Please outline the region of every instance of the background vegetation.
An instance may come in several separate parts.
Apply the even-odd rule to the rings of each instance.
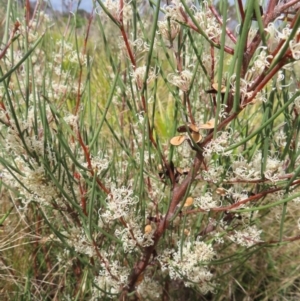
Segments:
[[[265,1],[261,7],[257,1],[219,2],[215,5],[204,1],[189,3],[182,0],[171,3],[139,1],[95,1],[95,9],[91,15],[78,12],[58,16],[39,3],[33,6],[28,3],[9,0],[0,7],[1,25],[0,78],[1,165],[0,250],[0,300],[300,300],[299,212],[300,192],[299,111],[300,7],[297,1]]]

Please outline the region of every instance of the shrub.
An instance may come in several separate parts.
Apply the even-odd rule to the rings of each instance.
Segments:
[[[299,149],[299,114],[300,110],[299,75],[300,5],[295,1],[269,1],[262,7],[255,1],[235,1],[236,6],[230,6],[226,0],[215,5],[207,1],[191,2],[173,0],[171,4],[163,6],[160,2],[97,1],[93,12],[86,21],[76,13],[70,15],[62,33],[37,4],[31,16],[29,1],[25,5],[25,16],[21,17],[19,4],[8,1],[1,54],[0,93],[2,188],[7,197],[2,223],[7,223],[5,232],[14,234],[27,247],[16,253],[29,261],[28,266],[20,260],[15,262],[14,271],[26,270],[21,279],[6,267],[6,271],[15,282],[5,296],[42,299],[153,300],[219,300],[243,296],[251,300],[283,295],[292,297],[298,291],[293,288],[299,277],[273,290],[252,270],[263,264],[260,256],[271,247],[289,246],[292,250],[283,254],[294,254],[293,243],[299,240]],[[18,246],[9,233],[2,242],[3,250]],[[271,258],[263,272],[281,278],[270,268]],[[15,216],[25,225],[25,230],[18,226]],[[11,253],[5,253],[9,262],[14,261]],[[232,281],[239,274],[242,285],[238,288],[239,281]],[[279,258],[274,265],[281,266]],[[245,266],[248,273],[240,272]]]

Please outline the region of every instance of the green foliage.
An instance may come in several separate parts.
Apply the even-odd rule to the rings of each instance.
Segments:
[[[270,0],[262,18],[257,1],[246,1],[244,7],[239,0],[231,8],[228,1],[219,1],[218,8],[201,1],[191,4],[183,0],[164,7],[158,2],[122,2],[97,0],[93,17],[79,13],[49,17],[42,12],[39,4],[32,10],[16,1],[8,1],[1,34],[0,79],[0,134],[1,192],[3,199],[0,218],[1,281],[1,290],[7,300],[268,300],[284,299],[295,300],[299,297],[298,255],[300,162],[299,132],[300,94],[297,88],[299,77],[299,6],[295,15],[287,15],[291,0],[273,10],[276,1]],[[227,16],[235,16],[241,24],[235,31]],[[286,20],[279,19],[280,14],[287,14]]]

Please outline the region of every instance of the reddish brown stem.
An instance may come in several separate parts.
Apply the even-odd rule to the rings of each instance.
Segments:
[[[282,47],[286,42],[285,38],[284,40],[283,38],[278,44],[276,48],[271,54],[274,58],[278,53],[279,53],[282,48]],[[292,27],[290,28],[293,28],[295,21],[296,23],[297,17],[298,16],[295,16],[292,21],[290,26]]]
[[[300,5],[299,0],[294,0],[287,2],[280,5],[279,9],[282,13],[283,12],[292,6],[296,4],[298,4],[299,5],[298,9],[300,6]]]
[[[218,22],[219,22],[220,26],[224,27],[223,26],[223,24],[222,20],[217,11],[213,5],[209,5],[209,8],[214,15]],[[236,44],[237,41],[236,38],[233,34],[227,27],[226,25],[226,32],[229,38]]]
[[[77,136],[79,143],[81,146],[85,155],[86,160],[87,162],[88,168],[90,172],[93,177],[95,176],[94,171],[92,166],[91,161],[90,153],[88,148],[83,141],[80,132],[78,128],[77,135]],[[106,194],[110,194],[110,190],[107,188],[105,186],[100,180],[97,176],[96,181],[98,185]]]
[[[119,5],[120,9],[119,7],[120,11],[119,19],[120,25],[121,23],[123,27],[123,12],[124,4],[123,0],[120,0]]]
[[[274,244],[276,245],[280,243],[287,242],[293,242],[299,240],[300,240],[300,235],[297,236],[288,238],[285,238],[281,240],[273,240],[266,242],[262,242],[256,243],[259,245]]]
[[[240,14],[242,21],[243,24],[245,18],[245,14],[243,6],[242,0],[238,0],[238,5]]]
[[[2,51],[0,53],[0,60],[4,57],[15,36],[16,32],[18,31],[20,26],[21,26],[21,22],[20,24],[17,20],[14,25],[14,27],[10,35],[9,39],[7,43],[4,47]]]
[[[81,101],[81,85],[83,72],[83,68],[80,56],[79,59],[79,70],[80,68],[79,75],[77,93],[77,97],[75,110],[74,115],[77,115],[78,113]],[[90,15],[87,29],[84,41],[84,42],[82,53],[83,58],[86,54],[87,50],[87,46],[88,38],[92,21],[93,17],[93,10]]]
[[[29,24],[30,18],[31,5],[29,0],[26,0],[25,7],[25,15],[26,25],[28,28]]]
[[[92,242],[93,246],[98,258],[99,258],[100,261],[104,263],[106,269],[109,273],[113,279],[118,281],[119,279],[113,274],[112,273],[110,267],[110,263],[105,260],[99,251],[99,249],[97,245],[97,244],[93,238]]]
[[[192,110],[190,102],[189,94],[185,92],[184,95],[184,96],[186,100],[187,107],[189,115],[190,122],[193,124],[195,124],[195,120],[192,113]]]
[[[237,209],[242,205],[251,202],[256,201],[269,194],[285,189],[285,187],[278,187],[280,188],[276,188],[264,191],[241,201],[235,203],[231,205],[220,207],[215,208],[211,208],[210,211],[216,212],[220,212],[232,210]],[[184,213],[185,214],[189,214],[203,212],[207,212],[207,210],[203,209],[196,209],[194,210],[189,210]],[[297,180],[290,184],[293,185],[298,185],[300,184],[300,180]]]
[[[128,38],[123,25],[121,25],[121,28],[120,28],[123,39],[125,43],[126,48],[131,62],[132,66],[135,71],[136,67],[136,64],[134,56],[128,40]]]
[[[124,287],[121,298],[125,298],[127,292],[134,290],[135,284],[139,276],[146,268],[159,240],[167,228],[171,219],[173,218],[178,208],[179,204],[203,163],[203,157],[200,151],[198,152],[194,160],[193,167],[181,184],[174,186],[171,202],[167,212],[164,218],[160,219],[154,238],[155,243],[151,246],[145,249],[144,254],[136,264],[129,278],[128,286]],[[263,78],[258,81],[251,87],[254,92],[252,99],[249,98],[245,104],[238,109],[238,111],[229,116],[219,124],[217,130],[220,131],[234,119],[238,116],[239,112],[243,110],[246,104],[252,101],[255,96],[278,71],[287,62],[283,59],[277,68],[277,66],[268,74]],[[282,188],[275,188],[260,193],[232,205],[219,208],[214,208],[210,211],[224,211],[236,209],[240,206],[248,202],[255,201],[266,196],[266,195],[284,189]],[[249,64],[251,58],[257,47],[261,41],[261,37],[258,34],[250,44],[244,56],[244,62],[243,67],[245,71]],[[198,147],[203,148],[213,139],[213,133],[210,133]],[[197,32],[199,32],[198,28],[192,23],[190,19],[185,17],[185,24]],[[242,20],[244,20],[245,16],[243,5],[241,0],[238,0],[239,8]],[[228,47],[224,47],[226,52],[233,54],[234,50]],[[204,211],[205,210],[199,210],[187,211],[186,214]],[[300,180],[293,182],[293,185],[299,184]],[[217,44],[216,40],[212,39],[211,43]],[[265,16],[264,21],[269,17]],[[274,4],[276,1],[270,1]],[[274,6],[270,5],[269,9]]]
[[[201,165],[203,161],[203,158],[201,154],[197,154],[197,155],[194,161],[193,167],[187,176],[181,184],[173,189],[173,193],[171,202],[167,213],[164,218],[160,221],[156,232],[154,236],[154,244],[151,246],[146,248],[143,256],[134,268],[131,275],[130,275],[128,284],[123,290],[120,301],[126,296],[128,292],[132,291],[139,276],[145,270],[149,263],[151,256],[154,251],[157,244],[159,240],[168,226],[170,221],[172,218],[178,207],[177,207],[182,198],[185,194],[187,189],[188,189],[189,185],[193,180]]]

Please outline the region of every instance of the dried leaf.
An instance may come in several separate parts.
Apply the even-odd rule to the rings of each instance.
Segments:
[[[199,128],[197,126],[193,124],[188,124],[190,125],[182,125],[177,128],[177,132],[184,133],[188,131],[187,129],[188,129],[193,132],[199,132]]]
[[[213,129],[215,126],[215,119],[212,119],[210,120],[206,123],[202,125],[199,126],[200,129]]]
[[[192,138],[195,143],[197,143],[201,141],[202,137],[199,133],[195,132],[192,132],[191,135]]]
[[[176,136],[171,139],[170,142],[172,145],[177,146],[181,145],[187,138],[186,136],[180,135],[181,136]]]
[[[191,131],[195,132],[199,132],[199,128],[195,125],[193,124],[189,124],[188,126],[190,130]]]

